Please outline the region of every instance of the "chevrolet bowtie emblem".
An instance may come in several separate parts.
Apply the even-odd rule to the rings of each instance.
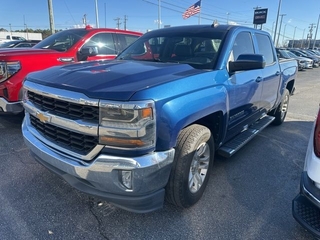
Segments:
[[[40,121],[44,123],[48,122],[49,118],[49,117],[44,115],[43,113],[38,112],[37,111],[36,116]]]

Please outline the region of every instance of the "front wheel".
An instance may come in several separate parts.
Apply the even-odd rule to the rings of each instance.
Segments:
[[[166,189],[166,200],[175,205],[184,208],[190,207],[198,201],[202,196],[209,179],[210,173],[214,158],[214,142],[209,129],[201,125],[194,124],[182,130],[179,134],[176,149],[174,162]]]
[[[289,99],[290,95],[288,89],[285,89],[283,94],[281,102],[277,108],[274,114],[273,115],[275,118],[272,123],[274,125],[280,125],[283,123],[287,113],[289,104]]]

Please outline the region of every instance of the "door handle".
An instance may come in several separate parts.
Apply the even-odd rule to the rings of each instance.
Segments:
[[[280,72],[278,70],[276,73],[276,76],[279,76],[280,74]]]
[[[255,81],[258,82],[260,82],[264,79],[261,77],[257,77]]]

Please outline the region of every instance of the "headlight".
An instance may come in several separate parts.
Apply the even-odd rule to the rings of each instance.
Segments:
[[[99,143],[115,148],[138,149],[145,149],[155,147],[156,129],[156,125],[154,105],[153,101],[134,102],[126,103],[118,103],[106,101],[101,101],[99,105]]]
[[[2,82],[6,80],[12,76],[13,75],[20,70],[21,66],[19,61],[12,61],[8,62],[0,62],[0,82]]]

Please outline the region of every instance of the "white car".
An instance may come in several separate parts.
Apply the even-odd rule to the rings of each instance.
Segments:
[[[304,227],[308,230],[314,235],[318,238],[320,238],[320,108],[313,126],[313,129],[310,137],[306,155],[305,162],[304,170],[301,177],[300,188],[300,192],[297,196],[292,203],[292,212],[295,219]]]

